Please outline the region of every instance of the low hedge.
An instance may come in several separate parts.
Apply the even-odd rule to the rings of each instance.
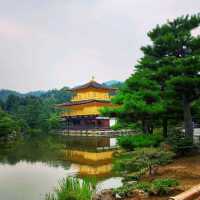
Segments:
[[[125,184],[121,187],[116,189],[113,189],[113,193],[116,195],[117,193],[120,197],[124,198],[127,197],[131,197],[134,190],[141,190],[149,194],[149,195],[158,196],[162,196],[170,194],[171,191],[179,185],[178,181],[174,179],[166,178],[162,178],[164,179],[156,179],[151,182],[141,182],[130,184]]]
[[[158,147],[163,140],[163,137],[161,135],[157,134],[151,134],[153,135],[145,134],[137,134],[139,135],[127,136],[121,136],[117,139],[118,143],[118,145],[127,150],[133,151],[135,148],[148,147]]]

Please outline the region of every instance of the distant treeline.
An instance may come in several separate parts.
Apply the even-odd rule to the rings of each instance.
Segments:
[[[44,132],[48,132],[53,129],[57,129],[60,128],[59,115],[59,110],[55,108],[55,105],[61,103],[71,100],[72,93],[68,89],[70,88],[65,87],[59,90],[56,89],[47,91],[46,92],[42,91],[31,92],[24,94],[15,91],[7,90],[0,90],[0,136],[5,136],[22,133],[25,134],[34,134]],[[116,88],[121,87],[122,83],[118,81],[110,81],[103,83],[110,87],[114,87]]]
[[[72,94],[66,90],[68,88],[64,88],[60,90],[53,90],[43,93],[39,95],[35,95],[33,96],[30,92],[30,95],[18,95],[18,93],[11,94],[6,97],[4,96],[3,100],[0,100],[0,136],[6,136],[10,134],[17,134],[22,133],[27,134],[39,132],[48,132],[49,130],[59,128],[59,111],[55,109],[55,105],[70,100]]]

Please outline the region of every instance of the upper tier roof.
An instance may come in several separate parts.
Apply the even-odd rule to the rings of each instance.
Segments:
[[[93,103],[95,102],[100,103],[112,103],[110,101],[106,100],[97,100],[94,99],[90,100],[84,100],[80,101],[68,102],[60,104],[57,105],[57,107],[72,106],[84,104]]]
[[[99,83],[93,80],[85,84],[75,87],[70,90],[75,91],[88,88],[104,89],[107,90],[116,90],[113,88],[111,88],[105,85]]]

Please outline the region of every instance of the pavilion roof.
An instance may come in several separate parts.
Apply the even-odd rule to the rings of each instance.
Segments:
[[[72,88],[71,90],[74,91],[88,88],[92,88],[101,89],[110,90],[114,90],[116,89],[107,86],[103,84],[101,84],[93,80],[85,84]]]
[[[110,103],[110,101],[108,100],[102,100],[90,99],[92,100],[87,100],[77,101],[67,102],[60,104],[57,105],[57,107],[59,107],[72,106],[77,105],[86,104],[95,102],[104,103]]]

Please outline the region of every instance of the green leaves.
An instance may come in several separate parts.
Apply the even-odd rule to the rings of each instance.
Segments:
[[[11,116],[5,112],[0,109],[0,137],[7,137],[9,135],[15,134],[13,135],[19,134],[19,133],[21,130],[21,123],[20,121],[15,119]]]
[[[113,103],[120,106],[116,108],[108,109],[104,112],[105,115],[118,117],[119,121],[123,123],[137,123],[143,128],[143,132],[150,133],[155,126],[163,126],[163,130],[168,128],[164,126],[164,121],[168,121],[172,119],[173,123],[175,120],[177,124],[184,118],[184,122],[186,129],[186,134],[191,135],[192,133],[192,122],[190,104],[192,103],[200,97],[200,37],[195,37],[191,35],[192,30],[200,26],[200,14],[190,16],[188,15],[177,18],[162,25],[157,25],[153,30],[147,33],[152,43],[141,48],[144,54],[135,67],[135,73],[130,76],[118,93],[112,100]]]
[[[94,192],[93,189],[92,184],[90,181],[86,180],[81,180],[77,178],[72,177],[68,177],[65,179],[61,180],[58,187],[56,188],[54,193],[46,195],[46,200],[91,200],[93,192]]]
[[[170,191],[174,188],[179,185],[178,181],[174,179],[166,178],[164,179],[156,179],[151,182],[142,182],[130,184],[125,184],[121,187],[113,190],[114,194],[118,194],[120,196],[124,198],[126,197],[133,196],[134,189],[135,190],[141,190],[151,195],[162,196],[170,193]]]
[[[112,100],[113,103],[119,105],[118,107],[109,109],[105,109],[101,112],[105,115],[118,117],[122,122],[129,122],[136,123],[140,124],[144,119],[151,120],[157,115],[158,115],[164,111],[164,103],[161,98],[160,85],[156,81],[152,80],[151,75],[152,77],[151,71],[146,69],[147,70],[140,70],[134,74],[128,79],[126,81],[121,89],[118,93]]]
[[[119,145],[123,148],[127,150],[134,150],[136,148],[151,147],[155,147],[159,146],[160,143],[163,139],[161,135],[157,134],[148,135],[146,134],[137,134],[139,135],[129,136],[122,136],[117,139]]]
[[[167,178],[165,179],[157,179],[152,182],[151,188],[149,192],[151,194],[158,195],[162,196],[163,195],[169,194],[171,189],[179,185],[178,181],[174,179],[171,179]]]
[[[119,173],[126,174],[130,174],[140,176],[147,172],[151,175],[152,175],[154,170],[153,170],[155,166],[162,165],[164,165],[170,163],[175,154],[174,153],[170,151],[166,151],[160,148],[150,147],[148,147],[143,148],[138,148],[131,152],[122,153],[115,158],[113,167],[113,171]]]

